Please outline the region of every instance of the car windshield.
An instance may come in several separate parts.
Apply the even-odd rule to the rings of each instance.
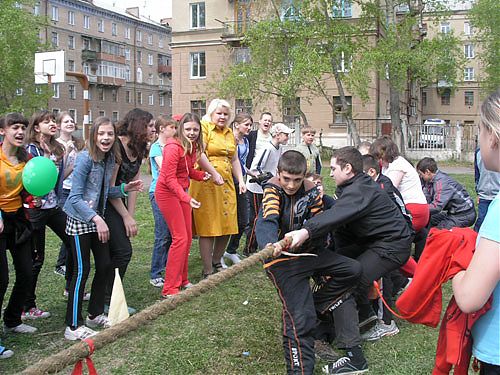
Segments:
[[[426,130],[427,134],[432,135],[443,135],[444,133],[444,128],[437,126],[428,126]]]

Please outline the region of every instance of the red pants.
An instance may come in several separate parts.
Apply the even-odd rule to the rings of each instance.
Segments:
[[[190,248],[192,240],[192,210],[189,203],[181,202],[178,197],[168,192],[162,191],[157,191],[155,195],[156,201],[166,221],[172,237],[172,242],[168,254],[165,272],[165,280],[162,295],[168,295],[177,294],[180,288],[188,284],[188,260]]]
[[[429,220],[429,208],[427,204],[406,204],[406,209],[411,213],[412,217],[412,224],[415,232],[419,232],[422,228],[426,227]],[[417,264],[413,257],[410,257],[406,264],[399,269],[408,277],[413,277]]]

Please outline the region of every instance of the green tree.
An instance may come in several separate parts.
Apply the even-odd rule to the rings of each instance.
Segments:
[[[39,39],[39,27],[41,20],[33,14],[34,1],[27,0],[23,1],[1,0],[0,6],[0,113],[15,111],[23,112],[28,115],[36,109],[47,105],[47,88],[36,91],[34,80],[34,61],[35,53],[41,46]]]
[[[479,55],[480,60],[483,65],[484,75],[480,77],[481,81],[481,86],[483,90],[487,94],[496,90],[500,87],[500,2],[497,0],[477,0],[473,5],[470,14],[471,19],[474,29],[475,39],[481,47],[481,51]]]

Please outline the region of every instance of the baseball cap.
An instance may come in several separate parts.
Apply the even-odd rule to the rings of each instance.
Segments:
[[[290,133],[294,132],[294,129],[289,128],[289,127],[282,123],[277,123],[273,125],[270,131],[270,134],[273,136],[277,135],[280,133],[290,134]]]

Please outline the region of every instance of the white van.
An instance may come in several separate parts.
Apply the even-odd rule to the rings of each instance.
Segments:
[[[444,148],[446,145],[445,139],[446,137],[446,121],[439,119],[428,119],[424,121],[424,125],[420,128],[419,141],[419,147],[438,148]]]

